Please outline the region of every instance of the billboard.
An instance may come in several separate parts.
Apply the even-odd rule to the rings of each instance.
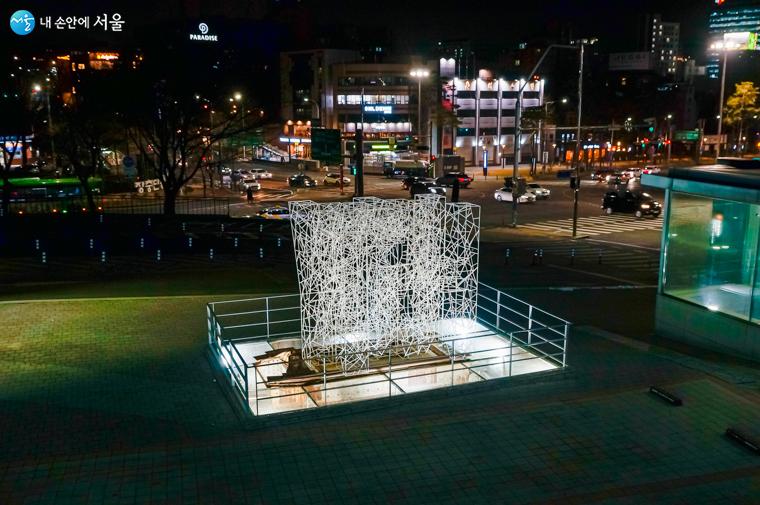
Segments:
[[[651,70],[655,67],[652,62],[652,56],[650,52],[643,51],[641,52],[611,53],[609,57],[609,71],[646,71]]]
[[[758,50],[758,34],[750,32],[735,32],[733,33],[725,33],[723,36],[723,46],[725,49],[736,50]]]

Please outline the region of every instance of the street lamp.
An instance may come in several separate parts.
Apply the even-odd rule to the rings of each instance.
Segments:
[[[430,74],[429,70],[422,68],[417,69],[412,69],[410,72],[410,76],[416,79],[418,83],[418,94],[417,98],[418,102],[418,110],[417,133],[418,139],[422,139],[421,124],[421,106],[422,102],[421,97],[421,83],[423,78],[427,78]],[[418,144],[419,147],[419,141]]]
[[[290,163],[292,160],[291,147],[292,137],[294,134],[294,123],[291,119],[287,121],[288,129],[287,127],[288,141],[288,162]]]
[[[241,106],[240,109],[242,114],[241,117],[241,125],[244,130],[245,128],[245,109],[243,101],[243,95],[239,92],[235,92],[233,96],[230,100],[231,102],[234,98],[234,101],[241,102]],[[243,158],[247,157],[246,156],[246,149],[245,142],[243,142]]]
[[[671,125],[671,121],[673,117],[671,113],[666,116],[667,122],[667,131],[666,144],[667,146],[666,165],[669,165],[671,156],[671,129],[672,129]]]
[[[51,146],[52,163],[55,168],[57,161],[57,159],[54,139],[53,132],[53,127],[51,110],[50,103],[50,94],[49,85],[48,83],[45,93],[46,106],[48,118],[48,133],[50,138]],[[39,84],[33,84],[33,92],[38,93],[42,91],[43,87]]]
[[[726,40],[726,34],[724,34],[724,40],[710,45],[710,49],[721,51],[723,54],[723,59],[721,75],[721,80],[719,104],[718,124],[717,131],[718,141],[716,145],[716,163],[720,153],[722,133],[723,111],[723,106],[724,98],[728,51],[739,49],[739,45]]]

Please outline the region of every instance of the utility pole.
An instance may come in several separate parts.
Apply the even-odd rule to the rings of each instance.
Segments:
[[[355,196],[360,197],[364,196],[363,185],[363,129],[357,129],[355,134],[356,162],[355,189]],[[341,182],[342,180],[342,173],[341,175]]]
[[[577,121],[575,162],[575,176],[573,206],[572,237],[573,239],[577,238],[578,203],[579,201],[579,191],[581,183],[579,166],[580,162],[581,134],[582,100],[583,73],[584,63],[584,53],[585,41],[581,41],[579,55],[578,99]]]
[[[720,158],[722,134],[723,110],[725,86],[728,51],[724,46],[723,49],[723,61],[721,75],[721,82],[719,104],[718,127],[717,129],[718,141],[716,145],[716,164],[719,157]]]
[[[614,162],[614,138],[615,128],[614,117],[611,121],[610,136],[610,147],[609,151],[610,161],[609,166],[612,167]]]

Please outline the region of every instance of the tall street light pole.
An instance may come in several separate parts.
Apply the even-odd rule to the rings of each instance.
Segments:
[[[667,120],[667,142],[666,147],[667,145],[666,158],[666,165],[669,165],[671,157],[671,146],[672,142],[671,135],[672,129],[671,122],[672,118],[672,114],[668,114],[666,118]]]
[[[307,103],[311,103],[316,109],[316,115],[315,119],[319,121],[319,125],[317,126],[322,126],[321,123],[320,105],[319,104],[316,100],[308,98],[304,98],[304,102]],[[314,122],[313,120],[312,123]]]
[[[419,152],[419,142],[422,138],[421,121],[422,98],[421,91],[421,83],[422,79],[428,77],[430,73],[427,69],[413,69],[409,74],[416,79],[418,83],[418,93],[417,97],[418,105],[417,126],[418,146],[418,154]]]
[[[517,227],[517,218],[519,166],[521,155],[521,121],[522,95],[525,87],[529,81],[521,81],[519,81],[515,110],[514,158],[513,164],[512,189],[512,227]],[[552,49],[555,48],[578,49],[576,45],[569,45],[551,44],[546,49],[537,63],[531,71],[528,78],[531,79]]]
[[[722,134],[723,109],[725,88],[726,73],[728,53],[727,48],[721,44],[723,51],[723,58],[721,76],[721,82],[719,104],[718,126],[717,129],[718,141],[716,147],[716,162],[720,155]]]
[[[580,159],[581,137],[582,106],[583,90],[583,81],[584,55],[585,45],[595,43],[596,39],[583,39],[579,41],[580,46],[579,55],[578,97],[577,123],[576,134],[575,171],[573,205],[572,238],[577,238],[577,228],[578,212],[579,192],[581,183],[580,176]]]
[[[53,132],[53,125],[51,109],[50,102],[50,85],[48,84],[44,91],[45,95],[48,123],[48,133],[50,138],[51,148],[52,163],[55,169],[55,167],[57,160],[55,144]],[[36,84],[33,87],[33,91],[37,92],[41,92],[43,89],[42,85]]]

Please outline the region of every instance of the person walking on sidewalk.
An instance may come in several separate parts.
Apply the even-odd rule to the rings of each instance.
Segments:
[[[247,197],[247,202],[248,204],[252,204],[253,202],[253,191],[252,187],[249,186],[246,191]]]

